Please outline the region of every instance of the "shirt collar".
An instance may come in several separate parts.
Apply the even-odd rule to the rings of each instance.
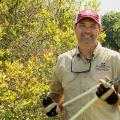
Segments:
[[[100,49],[102,46],[99,41],[96,47],[93,52],[93,59],[95,59],[98,55],[100,51]],[[74,56],[75,55],[77,55],[77,57],[81,57],[80,56],[81,53],[80,53],[78,45],[77,46],[75,52]]]
[[[102,49],[102,45],[100,43],[99,41],[96,47],[93,52],[93,59],[95,59],[98,55],[100,52],[101,47]]]

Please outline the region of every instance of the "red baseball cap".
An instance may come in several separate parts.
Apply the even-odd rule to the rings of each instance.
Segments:
[[[97,12],[92,10],[93,9],[85,9],[87,10],[80,11],[77,15],[76,21],[75,24],[79,23],[82,19],[86,18],[90,18],[94,20],[99,26],[100,27],[101,26],[100,17]]]

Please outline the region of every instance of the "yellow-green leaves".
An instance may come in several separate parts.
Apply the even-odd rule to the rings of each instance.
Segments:
[[[91,5],[95,7],[95,10],[97,4],[95,0],[91,0],[95,3],[89,4],[84,2],[86,1],[65,0],[3,0],[0,4],[0,11],[1,9],[0,17],[2,21],[0,31],[0,48],[3,48],[0,51],[0,104],[2,99],[2,104],[0,107],[0,118],[7,120],[7,119],[14,120],[49,120],[45,115],[41,104],[42,98],[48,94],[49,89],[49,85],[51,81],[52,77],[52,73],[57,60],[58,55],[64,52],[73,48],[77,43],[73,30],[73,26],[75,18],[76,8],[78,11],[82,3],[88,7]],[[59,118],[54,118],[57,120]]]

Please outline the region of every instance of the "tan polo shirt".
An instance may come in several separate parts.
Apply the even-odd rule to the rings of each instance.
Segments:
[[[90,64],[85,58],[81,57],[78,48],[76,48],[63,54],[59,56],[57,63],[56,68],[53,75],[53,79],[51,82],[50,93],[55,93],[60,95],[64,95],[64,102],[68,101],[81,94],[94,86],[98,84],[100,79],[105,79],[106,76],[112,79],[120,76],[120,54],[112,50],[102,47],[100,43],[99,43],[95,49],[93,53],[93,56],[91,61],[91,65],[90,72],[84,73],[73,73],[75,72],[79,72],[88,70],[90,66]],[[75,120],[120,120],[120,112],[118,107],[120,106],[116,105],[110,105],[102,101],[102,100],[99,99],[90,107]],[[81,99],[78,100],[67,106],[66,105],[65,112],[65,120],[67,120],[70,118],[77,112],[87,103],[92,99],[93,99],[95,95],[95,91],[93,91],[93,92],[86,96]],[[71,69],[72,67],[72,71],[71,73]]]

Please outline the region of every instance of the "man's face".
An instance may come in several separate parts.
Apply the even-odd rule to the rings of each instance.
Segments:
[[[90,44],[93,43],[93,44],[96,43],[96,42],[98,38],[100,33],[100,29],[97,23],[93,20],[89,18],[85,18],[83,19],[78,23],[74,26],[74,30],[77,38],[78,39],[78,43]]]

